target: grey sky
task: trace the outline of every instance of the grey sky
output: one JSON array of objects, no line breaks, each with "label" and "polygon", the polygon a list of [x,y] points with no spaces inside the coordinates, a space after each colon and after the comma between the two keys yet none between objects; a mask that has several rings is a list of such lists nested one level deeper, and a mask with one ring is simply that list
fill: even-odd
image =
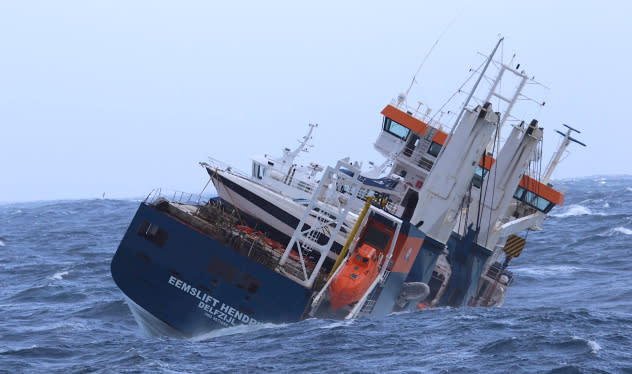
[{"label": "grey sky", "polygon": [[284,145],[294,147],[310,121],[320,124],[314,135],[314,148],[302,159],[330,164],[347,155],[354,159],[379,161],[371,146],[379,131],[381,109],[407,87],[422,58],[448,24],[454,20],[420,73],[408,99],[422,101],[437,110],[481,61],[478,51],[488,53],[501,33],[505,38],[504,55],[517,54],[515,62],[549,88],[545,107],[537,116],[545,130],[545,161],[559,140],[554,133],[564,122],[584,131],[578,136],[590,146],[584,149],[575,148],[553,178],[605,174],[632,174],[629,116],[632,2],[526,1],[457,2],[449,5],[415,1],[371,2],[311,2],[111,1],[7,1],[0,3],[0,181],[0,201],[72,198],[143,196],[156,186],[198,192],[207,181],[204,170],[196,164],[211,155],[248,172],[252,155],[279,152]]}]

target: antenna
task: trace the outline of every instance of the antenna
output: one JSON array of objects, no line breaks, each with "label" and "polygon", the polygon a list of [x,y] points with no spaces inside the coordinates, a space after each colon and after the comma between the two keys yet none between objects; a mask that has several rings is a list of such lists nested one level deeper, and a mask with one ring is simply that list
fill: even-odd
[{"label": "antenna", "polygon": [[416,81],[416,78],[425,63],[442,37],[445,35],[448,30],[456,20],[458,16],[458,13],[446,27],[435,41],[425,56],[414,75],[408,88],[405,92],[404,96],[408,96],[409,93],[413,85]]},{"label": "antenna", "polygon": [[[450,133],[446,142],[447,143],[452,136],[455,130],[458,125],[461,118],[467,107],[477,88],[492,60],[498,48],[503,41],[505,37],[500,37],[498,41],[493,50],[489,56],[479,76],[466,100],[463,105],[460,111],[454,124],[451,129]],[[440,158],[444,151],[446,147],[442,147],[436,159]]]}]

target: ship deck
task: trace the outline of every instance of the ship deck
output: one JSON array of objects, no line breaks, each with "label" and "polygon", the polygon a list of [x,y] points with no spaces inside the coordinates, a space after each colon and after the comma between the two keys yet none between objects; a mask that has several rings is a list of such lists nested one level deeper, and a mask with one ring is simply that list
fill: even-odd
[{"label": "ship deck", "polygon": [[[295,256],[289,256],[281,269],[278,264],[286,248],[280,243],[276,243],[273,248],[263,233],[257,232],[249,233],[238,228],[239,225],[245,226],[240,213],[231,208],[226,208],[220,201],[211,200],[205,205],[199,205],[183,203],[160,199],[151,204],[157,209],[175,218],[238,253],[274,271],[283,275],[289,274],[295,277],[301,277],[303,272],[302,265]],[[327,272],[321,270],[315,281],[313,289],[317,291],[326,283]]]}]

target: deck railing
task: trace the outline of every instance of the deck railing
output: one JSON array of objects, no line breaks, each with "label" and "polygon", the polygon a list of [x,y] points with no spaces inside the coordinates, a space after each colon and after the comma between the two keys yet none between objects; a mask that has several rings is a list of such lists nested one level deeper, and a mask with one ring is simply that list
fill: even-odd
[{"label": "deck railing", "polygon": [[144,200],[145,203],[153,203],[162,198],[170,201],[175,203],[201,205],[199,204],[204,203],[214,196],[202,193],[198,194],[170,189],[156,188],[149,193]]}]

